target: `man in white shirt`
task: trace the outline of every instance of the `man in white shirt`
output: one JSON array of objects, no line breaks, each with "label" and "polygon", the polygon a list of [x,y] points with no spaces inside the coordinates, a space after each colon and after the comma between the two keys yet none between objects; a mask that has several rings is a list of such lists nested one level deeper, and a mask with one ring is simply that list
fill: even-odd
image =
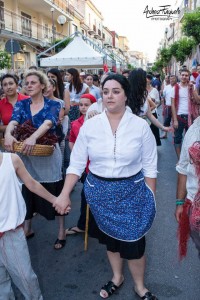
[{"label": "man in white shirt", "polygon": [[[194,231],[193,221],[191,221],[196,219],[191,217],[193,216],[194,208],[193,204],[199,197],[200,190],[199,188],[200,174],[197,174],[197,164],[199,164],[199,158],[193,157],[198,151],[192,151],[196,149],[200,149],[200,143],[199,145],[200,137],[200,115],[190,127],[185,136],[184,139],[181,151],[180,159],[176,169],[178,172],[177,197],[176,204],[176,209],[175,213],[176,219],[179,224],[179,235],[180,241],[179,246],[180,254],[179,252],[181,258],[185,256],[187,248],[186,245],[187,237],[189,237],[189,232],[200,254],[200,228],[196,228]],[[200,210],[195,212],[198,220],[200,216]]]},{"label": "man in white shirt", "polygon": [[188,105],[190,100],[189,97],[189,78],[190,74],[189,70],[185,69],[180,72],[180,84],[177,84],[173,87],[171,97],[171,106],[173,122],[174,130],[175,128],[174,135],[174,144],[176,152],[178,158],[179,160],[181,149],[181,145],[184,131],[186,132],[188,128]]},{"label": "man in white shirt", "polygon": [[[163,92],[163,105],[164,103],[163,111],[164,121],[163,125],[166,127],[170,127],[172,114],[171,113],[171,96],[172,90],[177,81],[176,77],[175,75],[171,75],[170,78],[170,83],[165,85]],[[167,137],[167,132],[165,132],[163,136],[159,137],[162,139],[168,138]]]}]

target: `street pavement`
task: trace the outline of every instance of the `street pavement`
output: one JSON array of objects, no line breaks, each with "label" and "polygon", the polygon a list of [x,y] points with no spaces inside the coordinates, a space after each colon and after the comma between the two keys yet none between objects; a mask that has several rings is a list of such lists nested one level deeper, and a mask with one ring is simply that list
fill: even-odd
[{"label": "street pavement", "polygon": [[[187,258],[179,263],[177,248],[177,239],[176,235],[177,225],[174,217],[174,213],[176,193],[176,175],[175,166],[177,161],[173,146],[171,133],[167,139],[162,141],[162,146],[158,148],[158,174],[156,198],[157,206],[157,215],[154,224],[147,236],[147,245],[146,250],[147,262],[147,266],[145,278],[146,285],[152,292],[156,294],[159,300],[200,300],[199,289],[200,285],[199,268],[199,261],[195,247],[190,240]],[[27,242],[29,247],[33,267],[38,277],[43,294],[45,300],[96,300],[101,299],[99,293],[101,286],[111,279],[112,274],[107,259],[104,245],[99,245],[96,240],[89,238],[89,245],[87,253],[84,250],[84,238],[83,234],[68,237],[66,245],[62,250],[57,251],[52,248],[57,236],[57,225],[55,221],[47,221],[37,214],[33,221],[33,228],[35,232],[35,237]],[[133,284],[126,263],[124,270],[125,276],[125,281],[123,287],[112,296],[112,300],[129,300],[138,299],[133,292]],[[66,216],[66,227],[76,225],[79,214],[81,183],[78,183],[72,195],[72,211],[69,216]],[[16,299],[21,300],[23,298],[17,290],[16,293]]]}]

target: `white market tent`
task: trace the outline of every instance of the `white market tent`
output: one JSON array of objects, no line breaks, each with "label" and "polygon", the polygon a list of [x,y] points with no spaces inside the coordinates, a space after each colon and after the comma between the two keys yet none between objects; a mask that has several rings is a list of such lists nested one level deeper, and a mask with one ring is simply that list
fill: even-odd
[{"label": "white market tent", "polygon": [[[79,36],[75,36],[72,42],[69,43],[63,50],[56,54],[50,57],[40,59],[40,66],[43,67],[56,67],[58,66],[80,68],[90,69],[91,68],[103,68],[104,61],[105,55],[104,53],[100,53],[96,51]],[[107,60],[107,65],[111,67],[112,63],[111,60]]]}]

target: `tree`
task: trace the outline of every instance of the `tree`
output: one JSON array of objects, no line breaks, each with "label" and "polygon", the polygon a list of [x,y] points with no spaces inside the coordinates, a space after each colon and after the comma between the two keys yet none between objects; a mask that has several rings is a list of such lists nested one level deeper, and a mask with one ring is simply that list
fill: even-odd
[{"label": "tree", "polygon": [[200,25],[200,8],[198,8],[193,12],[185,13],[184,16],[183,20],[182,31],[185,35],[189,37],[193,37],[195,41],[196,44],[200,43],[200,29],[199,31]]},{"label": "tree", "polygon": [[[55,46],[55,52],[57,53],[64,49],[73,39],[71,38],[69,38],[67,39],[61,43],[59,45]],[[54,44],[56,44],[62,41],[63,40],[59,39],[55,41]]]},{"label": "tree", "polygon": [[189,38],[185,37],[181,39],[173,44],[172,45],[170,48],[171,53],[176,59],[178,63],[179,61],[182,65],[187,58],[187,57],[191,55],[192,51],[195,46],[196,43],[194,39],[193,38]]},{"label": "tree", "polygon": [[7,68],[7,69],[11,68],[12,62],[11,60],[11,56],[8,52],[4,51],[0,51],[0,69],[4,69]]},{"label": "tree", "polygon": [[152,71],[154,72],[163,73],[163,71],[164,65],[162,60],[160,59],[158,59],[154,64],[152,67]]},{"label": "tree", "polygon": [[161,48],[160,55],[160,60],[161,60],[164,67],[166,67],[170,61],[172,56],[172,55],[169,48],[163,48],[162,50]]}]

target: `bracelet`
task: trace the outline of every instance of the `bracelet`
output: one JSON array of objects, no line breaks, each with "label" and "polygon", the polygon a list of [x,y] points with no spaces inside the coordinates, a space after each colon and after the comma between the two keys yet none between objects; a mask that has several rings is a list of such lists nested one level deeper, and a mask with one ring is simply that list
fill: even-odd
[{"label": "bracelet", "polygon": [[181,199],[176,199],[176,204],[177,206],[182,205],[185,203],[185,200]]}]

